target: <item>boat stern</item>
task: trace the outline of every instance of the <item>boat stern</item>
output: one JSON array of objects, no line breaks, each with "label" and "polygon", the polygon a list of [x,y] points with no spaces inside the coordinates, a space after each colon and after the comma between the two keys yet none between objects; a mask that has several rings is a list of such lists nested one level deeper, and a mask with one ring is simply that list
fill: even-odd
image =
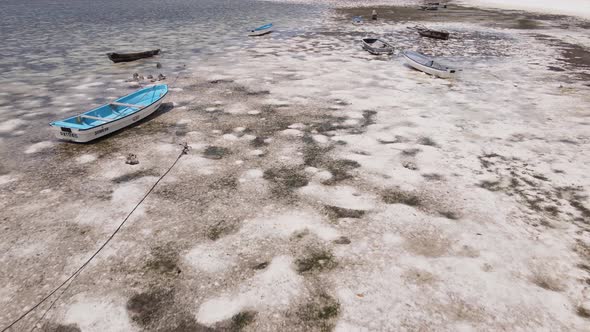
[{"label": "boat stern", "polygon": [[58,122],[51,122],[50,125],[55,136],[57,138],[61,140],[83,143],[89,142],[92,138],[85,132],[75,128],[71,128],[64,126],[60,126]]}]

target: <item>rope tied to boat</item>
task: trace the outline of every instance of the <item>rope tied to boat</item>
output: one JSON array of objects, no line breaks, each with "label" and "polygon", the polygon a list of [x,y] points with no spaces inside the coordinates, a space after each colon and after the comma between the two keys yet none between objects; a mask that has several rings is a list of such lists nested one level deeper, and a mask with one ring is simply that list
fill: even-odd
[{"label": "rope tied to boat", "polygon": [[158,179],[150,188],[147,192],[127,215],[119,225],[100,247],[94,252],[92,256],[85,261],[80,267],[58,286],[45,296],[38,302],[23,313],[0,331],[1,332],[7,331],[34,311],[44,303],[52,296],[61,289],[63,288],[62,292],[57,297],[50,305],[41,317],[36,321],[31,330],[31,331],[35,329],[38,323],[42,320],[55,304],[73,283],[76,278],[82,271],[110,242],[122,228],[131,216],[153,191],[156,187],[169,173],[176,165],[183,156],[188,154],[191,148],[186,141],[185,142],[178,144],[182,146],[182,150],[171,165]]}]

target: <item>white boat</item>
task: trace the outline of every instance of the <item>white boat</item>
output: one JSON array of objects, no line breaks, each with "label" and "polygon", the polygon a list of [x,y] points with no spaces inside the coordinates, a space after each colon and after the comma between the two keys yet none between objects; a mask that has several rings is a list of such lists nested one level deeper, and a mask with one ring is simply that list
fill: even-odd
[{"label": "white boat", "polygon": [[271,23],[264,25],[254,29],[249,32],[249,36],[260,36],[268,34],[272,32],[273,24],[274,23]]},{"label": "white boat", "polygon": [[412,51],[404,51],[403,54],[405,60],[407,64],[416,69],[424,72],[431,75],[442,78],[451,78],[456,75],[457,69],[451,68],[441,64],[435,61],[431,58],[425,55]]},{"label": "white boat", "polygon": [[167,85],[155,85],[155,86],[144,88],[126,96],[120,98],[112,102],[81,114],[50,123],[57,138],[69,141],[85,143],[117,131],[141,120],[148,116],[157,110],[163,101],[168,91]]}]

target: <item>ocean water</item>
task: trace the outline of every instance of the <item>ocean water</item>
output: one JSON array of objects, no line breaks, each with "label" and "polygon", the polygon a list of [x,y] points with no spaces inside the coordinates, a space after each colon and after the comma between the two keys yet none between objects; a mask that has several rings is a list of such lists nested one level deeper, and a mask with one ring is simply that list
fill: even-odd
[{"label": "ocean water", "polygon": [[[24,0],[3,0],[0,4],[4,16],[0,23],[0,37],[2,44],[0,51],[0,83],[3,87],[0,93],[0,119],[5,121],[16,116],[35,114],[41,118],[53,118],[69,111],[72,102],[83,111],[85,107],[109,97],[104,95],[109,87],[119,89],[121,81],[129,78],[135,72],[172,75],[191,62],[203,57],[213,57],[225,52],[226,46],[251,44],[247,36],[247,30],[271,21],[280,28],[284,36],[310,27],[325,12],[325,7],[312,5],[282,4],[271,2],[243,0],[175,0],[167,1],[145,0]],[[161,48],[161,56],[145,61],[117,64],[113,64],[104,53],[115,51],[140,51]],[[161,70],[155,70],[156,61],[163,65]],[[281,38],[281,34],[276,34],[271,38]]]}]

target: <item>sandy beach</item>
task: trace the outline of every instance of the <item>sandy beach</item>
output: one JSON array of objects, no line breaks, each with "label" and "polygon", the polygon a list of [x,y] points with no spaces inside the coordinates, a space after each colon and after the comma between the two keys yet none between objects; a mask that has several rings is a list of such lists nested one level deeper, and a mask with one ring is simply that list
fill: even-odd
[{"label": "sandy beach", "polygon": [[[1,92],[0,163],[0,327],[7,326],[72,274],[97,250],[180,155],[180,159],[133,214],[113,239],[67,288],[61,290],[8,331],[422,331],[587,331],[590,324],[590,79],[590,20],[566,10],[549,13],[528,8],[491,8],[476,1],[430,12],[416,10],[416,6],[339,4],[332,3],[300,29],[282,29],[279,21],[273,34],[204,48],[189,59],[163,59],[161,69],[148,59],[139,67],[114,67],[112,80],[80,79],[61,97],[40,96],[27,102],[19,100],[16,114],[7,101],[22,93],[22,83],[14,82]],[[170,93],[162,107],[145,121],[90,144],[75,144],[53,139],[47,120],[73,115],[77,109],[72,99],[95,105],[153,82],[129,80],[135,70],[142,76],[165,74]],[[461,70],[455,79],[438,79],[408,67],[400,55],[406,49],[420,51]],[[360,49],[360,38],[379,35],[395,47],[394,56],[374,56]],[[451,32],[449,41],[424,38],[407,28],[419,24]],[[52,114],[32,113],[46,99],[51,97]],[[353,15],[367,18],[364,25],[352,25]],[[126,164],[127,155],[136,154],[139,165]],[[378,21],[368,21],[373,8],[378,12]],[[184,142],[191,148],[181,156]]]}]

